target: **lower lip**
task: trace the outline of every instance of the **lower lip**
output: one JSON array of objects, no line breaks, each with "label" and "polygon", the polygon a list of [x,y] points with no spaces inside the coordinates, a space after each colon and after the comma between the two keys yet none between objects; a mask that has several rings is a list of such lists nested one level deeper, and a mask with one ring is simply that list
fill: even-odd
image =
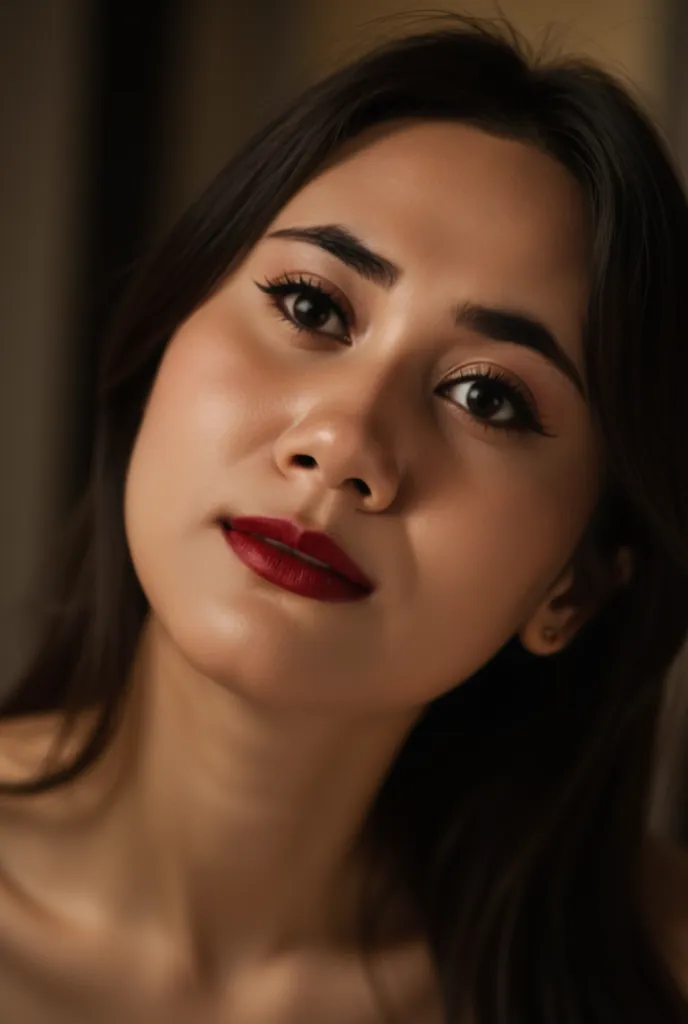
[{"label": "lower lip", "polygon": [[368,591],[332,571],[312,565],[254,535],[223,527],[225,539],[236,556],[257,575],[275,585],[300,596],[327,602],[346,602],[359,601],[370,595]]}]

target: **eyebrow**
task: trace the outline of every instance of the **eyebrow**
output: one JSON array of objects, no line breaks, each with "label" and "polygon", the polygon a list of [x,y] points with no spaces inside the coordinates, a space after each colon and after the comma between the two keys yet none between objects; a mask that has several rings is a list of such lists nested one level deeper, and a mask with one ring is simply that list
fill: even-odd
[{"label": "eyebrow", "polygon": [[456,325],[464,326],[488,339],[520,345],[538,352],[570,379],[583,398],[587,400],[585,384],[575,364],[547,327],[537,319],[520,311],[471,303],[465,303],[457,309],[455,319]]},{"label": "eyebrow", "polygon": [[392,287],[401,275],[400,268],[390,260],[376,253],[346,228],[338,225],[321,225],[323,226],[285,228],[272,232],[268,237],[288,238],[313,244],[333,255],[364,278],[387,288]]},{"label": "eyebrow", "polygon": [[[582,396],[586,399],[586,387],[576,365],[551,332],[540,320],[519,310],[466,302],[455,310],[455,323],[468,329],[487,339],[519,345],[538,352],[563,373],[571,381]],[[333,224],[304,227],[283,228],[270,233],[270,238],[286,238],[313,244],[334,256],[365,279],[388,289],[394,285],[401,275],[401,268],[387,258],[374,251],[345,227]]]}]

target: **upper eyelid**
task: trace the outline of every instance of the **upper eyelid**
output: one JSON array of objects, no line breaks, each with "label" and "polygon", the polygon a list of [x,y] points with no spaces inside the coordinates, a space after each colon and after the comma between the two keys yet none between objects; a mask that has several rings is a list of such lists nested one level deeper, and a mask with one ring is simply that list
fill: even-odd
[{"label": "upper eyelid", "polygon": [[356,316],[353,304],[339,287],[329,280],[311,271],[300,270],[302,271],[286,271],[282,274],[270,279],[274,284],[291,284],[295,290],[299,287],[316,287],[331,301],[339,308],[346,321],[347,329],[353,328],[356,324]]},{"label": "upper eyelid", "polygon": [[459,384],[471,379],[474,375],[488,377],[514,389],[520,395],[528,400],[537,407],[535,396],[531,388],[521,376],[502,366],[497,366],[493,364],[478,361],[455,369],[448,374],[439,382],[438,387],[443,388]]},{"label": "upper eyelid", "polygon": [[449,372],[438,384],[438,388],[444,389],[469,380],[474,376],[490,378],[508,389],[512,389],[518,396],[532,406],[539,414],[539,403],[533,390],[522,376],[503,366],[478,361],[455,369]]}]

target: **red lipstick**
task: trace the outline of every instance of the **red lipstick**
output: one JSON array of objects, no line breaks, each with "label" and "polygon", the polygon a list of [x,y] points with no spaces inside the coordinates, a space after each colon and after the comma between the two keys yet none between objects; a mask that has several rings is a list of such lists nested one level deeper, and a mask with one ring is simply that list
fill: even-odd
[{"label": "red lipstick", "polygon": [[374,590],[374,586],[359,566],[327,535],[320,532],[304,530],[290,521],[264,517],[237,517],[222,522],[225,538],[237,557],[258,575],[276,585],[302,596],[324,601],[337,602],[362,600]]}]

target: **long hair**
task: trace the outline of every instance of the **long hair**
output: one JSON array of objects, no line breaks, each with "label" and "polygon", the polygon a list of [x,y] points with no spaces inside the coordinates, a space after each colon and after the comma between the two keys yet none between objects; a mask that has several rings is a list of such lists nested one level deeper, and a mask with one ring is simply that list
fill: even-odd
[{"label": "long hair", "polygon": [[[171,334],[237,266],[291,196],[351,139],[370,127],[402,117],[448,119],[536,146],[558,159],[577,179],[587,202],[594,231],[591,290],[585,335],[585,369],[592,410],[603,438],[606,474],[599,505],[574,556],[581,588],[598,583],[597,575],[621,544],[631,545],[636,565],[631,583],[615,591],[563,652],[548,658],[531,656],[514,637],[474,676],[428,706],[389,770],[360,838],[392,889],[410,895],[437,968],[447,1024],[456,1024],[467,1006],[480,1024],[679,1024],[688,1011],[653,945],[641,906],[641,858],[655,758],[658,718],[665,680],[688,629],[688,427],[684,392],[688,381],[687,290],[682,276],[688,255],[687,201],[660,137],[627,91],[603,71],[581,60],[535,58],[511,29],[452,16],[432,30],[388,42],[304,92],[246,144],[148,259],[126,297],[106,339],[97,379],[97,413],[90,480],[72,522],[36,654],[2,709],[5,716],[60,710],[68,723],[82,709],[96,711],[94,730],[71,764],[22,783],[5,784],[2,793],[32,794],[59,786],[83,772],[108,748],[125,701],[130,665],[148,608],[126,548],[122,495],[128,460],[159,363]],[[380,885],[362,911],[362,944],[374,944],[378,906],[391,895]]]}]

